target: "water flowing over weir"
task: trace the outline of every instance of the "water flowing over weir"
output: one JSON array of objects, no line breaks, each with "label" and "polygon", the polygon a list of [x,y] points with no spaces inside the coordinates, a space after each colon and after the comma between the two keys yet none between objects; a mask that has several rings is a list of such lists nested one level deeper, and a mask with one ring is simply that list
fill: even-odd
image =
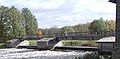
[{"label": "water flowing over weir", "polygon": [[77,59],[74,57],[78,57],[82,59],[83,59],[83,56],[87,54],[91,54],[93,52],[87,52],[89,51],[84,52],[80,51],[74,52],[76,51],[70,51],[66,52],[60,51],[53,51],[47,50],[43,51],[39,51],[31,49],[17,49],[13,48],[11,49],[0,49],[0,59]]}]

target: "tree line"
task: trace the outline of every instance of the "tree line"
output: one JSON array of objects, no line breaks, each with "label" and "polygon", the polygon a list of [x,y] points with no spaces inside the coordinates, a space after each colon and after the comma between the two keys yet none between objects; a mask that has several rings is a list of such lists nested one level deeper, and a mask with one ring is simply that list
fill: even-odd
[{"label": "tree line", "polygon": [[55,26],[50,28],[42,29],[38,29],[44,33],[42,34],[49,34],[60,33],[73,32],[96,32],[109,31],[115,31],[115,21],[113,20],[104,20],[102,17],[98,19],[95,19],[91,22],[84,24],[78,24],[74,26],[67,26],[60,28],[55,27]]},{"label": "tree line", "polygon": [[38,25],[37,20],[30,10],[28,8],[24,8],[21,10],[19,10],[13,6],[9,8],[10,7],[0,6],[0,42],[4,42],[8,40],[17,36],[27,35],[31,35],[36,34],[38,29]]},{"label": "tree line", "polygon": [[59,33],[74,32],[92,32],[107,31],[115,31],[115,21],[113,20],[106,20],[106,21],[102,18],[93,20],[92,22],[84,24],[78,24],[74,26],[67,26],[60,28],[55,27],[55,26],[50,28],[42,29],[38,29],[38,25],[37,20],[30,10],[28,8],[24,8],[21,10],[19,10],[13,6],[11,7],[0,6],[0,42],[4,42],[10,39],[18,36],[27,35],[32,35],[36,34],[39,30],[43,32],[43,34],[50,34]]}]

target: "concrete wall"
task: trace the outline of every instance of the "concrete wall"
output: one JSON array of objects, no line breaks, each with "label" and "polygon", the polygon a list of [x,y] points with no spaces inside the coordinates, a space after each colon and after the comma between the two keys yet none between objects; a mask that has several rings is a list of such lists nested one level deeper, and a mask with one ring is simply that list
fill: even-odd
[{"label": "concrete wall", "polygon": [[11,40],[6,43],[6,47],[9,48],[14,48],[19,44],[20,44],[21,41],[18,39],[13,39]]},{"label": "concrete wall", "polygon": [[38,41],[37,44],[37,48],[42,49],[47,49],[47,46],[48,42],[44,41]]},{"label": "concrete wall", "polygon": [[112,51],[114,47],[114,43],[98,43],[99,52],[100,51],[111,52]]}]

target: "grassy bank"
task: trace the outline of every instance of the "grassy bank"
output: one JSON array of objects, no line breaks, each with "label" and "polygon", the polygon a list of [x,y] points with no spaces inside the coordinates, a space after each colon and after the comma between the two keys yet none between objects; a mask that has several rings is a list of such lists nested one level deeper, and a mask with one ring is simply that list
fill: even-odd
[{"label": "grassy bank", "polygon": [[3,48],[5,48],[5,43],[0,43],[0,49]]},{"label": "grassy bank", "polygon": [[37,40],[29,40],[29,45],[32,46],[37,46]]},{"label": "grassy bank", "polygon": [[[62,40],[63,47],[64,46],[93,46],[94,47],[98,45],[96,42],[96,40]],[[29,45],[32,46],[37,46],[37,40],[29,40]]]},{"label": "grassy bank", "polygon": [[62,42],[64,47],[65,46],[97,46],[98,44],[97,45],[96,40],[64,40]]}]

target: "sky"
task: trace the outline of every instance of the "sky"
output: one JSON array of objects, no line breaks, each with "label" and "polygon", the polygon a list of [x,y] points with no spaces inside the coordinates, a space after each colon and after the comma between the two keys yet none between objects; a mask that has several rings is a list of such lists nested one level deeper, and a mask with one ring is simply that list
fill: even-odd
[{"label": "sky", "polygon": [[72,26],[77,24],[91,22],[95,19],[100,19],[98,18],[103,17],[103,19],[108,20],[115,20],[115,16],[116,8],[114,3],[107,2],[109,1],[107,0],[1,0],[0,3],[0,5],[7,6],[9,7],[14,6],[20,10],[21,10],[21,9],[26,7],[30,9],[33,14],[34,14],[37,19],[38,23],[38,27],[41,28],[48,28],[56,26],[57,27]]}]

